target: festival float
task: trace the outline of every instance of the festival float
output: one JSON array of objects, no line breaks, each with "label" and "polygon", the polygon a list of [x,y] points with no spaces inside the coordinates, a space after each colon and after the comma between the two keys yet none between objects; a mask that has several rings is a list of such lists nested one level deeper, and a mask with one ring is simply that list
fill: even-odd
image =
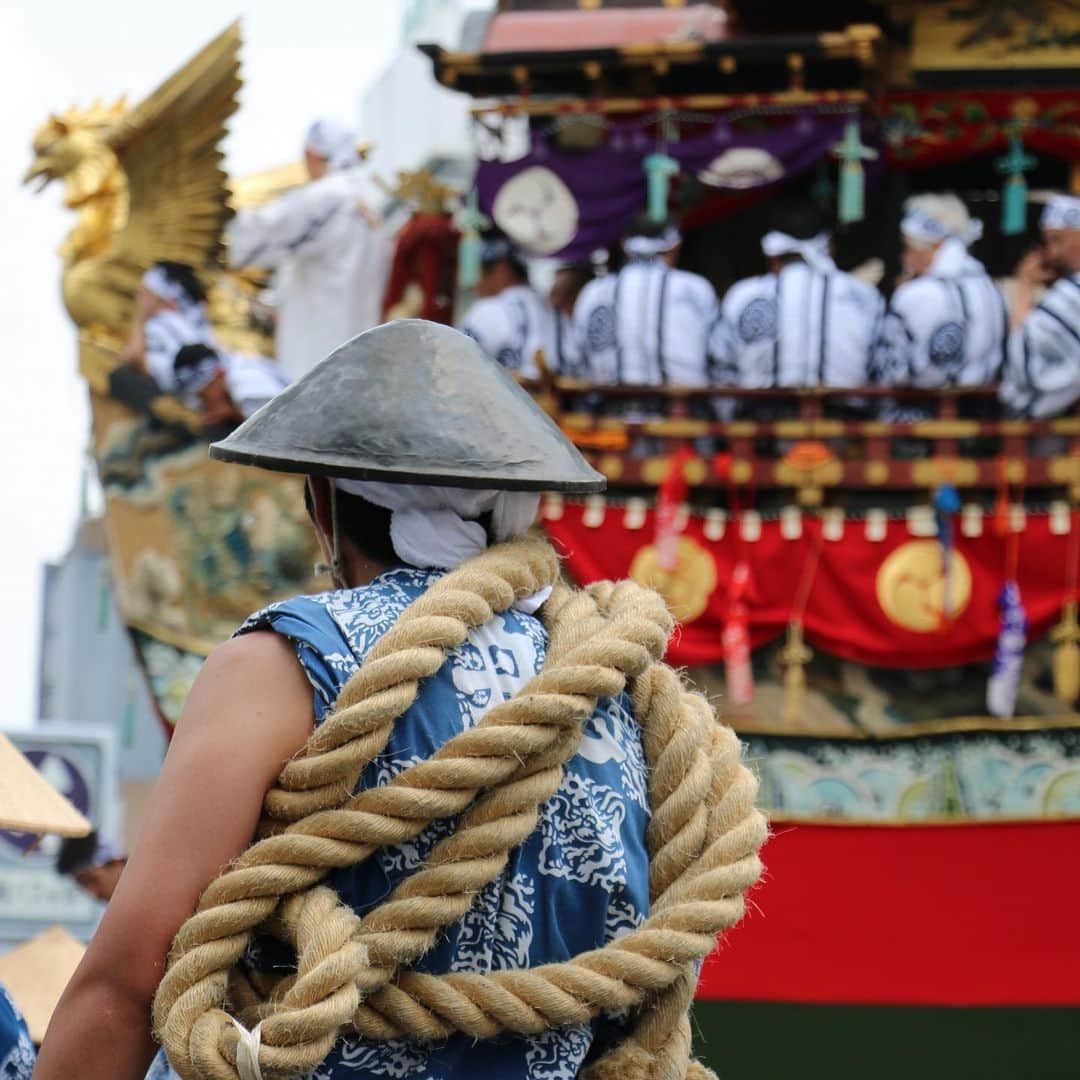
[{"label": "festival float", "polygon": [[[659,589],[682,621],[668,654],[720,700],[723,714],[745,740],[776,835],[764,853],[769,872],[754,911],[703,969],[697,1015],[711,1063],[733,1075],[855,1075],[902,1076],[932,1055],[935,1075],[1013,1075],[1010,1055],[1021,1054],[1031,1075],[1061,1066],[1052,1006],[1076,1005],[1076,951],[1064,942],[1080,890],[1071,853],[1080,837],[1077,580],[1080,545],[1080,416],[1032,422],[993,418],[996,389],[859,391],[739,391],[650,386],[646,418],[626,420],[621,400],[642,401],[640,387],[598,387],[550,376],[534,388],[610,485],[605,497],[547,499],[542,520],[577,583],[630,575]],[[475,52],[427,48],[439,81],[473,96],[479,158],[474,191],[479,211],[529,253],[572,263],[615,246],[637,210],[678,215],[685,236],[680,265],[710,277],[718,291],[758,271],[768,203],[779,191],[806,193],[835,209],[837,262],[883,281],[898,272],[900,207],[917,190],[957,190],[986,225],[979,257],[1004,279],[1036,231],[1038,189],[1075,190],[1080,152],[1079,16],[1071,3],[841,3],[813,8],[767,0],[715,4],[567,3],[503,0]],[[887,395],[919,418],[886,424],[870,405]],[[738,396],[734,421],[716,423],[708,403]]]},{"label": "festival float", "polygon": [[218,339],[227,347],[258,353],[271,351],[257,299],[260,283],[222,269],[222,229],[232,205],[265,201],[301,180],[300,164],[250,178],[229,188],[219,147],[238,102],[240,32],[234,24],[138,105],[97,103],[50,116],[34,135],[34,159],[25,179],[40,184],[63,183],[65,204],[76,220],[61,249],[63,301],[78,331],[78,366],[90,392],[92,448],[104,497],[104,519],[116,598],[162,722],[171,730],[203,658],[254,610],[275,599],[318,588],[311,571],[317,554],[303,507],[301,481],[221,464],[207,458],[208,443],[223,432],[202,429],[201,418],[123,361],[121,351],[134,317],[134,298],[142,273],[159,258],[192,264],[209,285],[210,316]]},{"label": "festival float", "polygon": [[[651,418],[626,419],[619,400],[642,392],[549,376],[532,388],[609,483],[606,497],[545,499],[541,520],[577,583],[630,575],[659,589],[682,622],[669,654],[715,697],[748,747],[775,830],[757,908],[703,970],[697,1008],[706,1059],[733,1074],[780,1075],[809,1059],[829,1063],[828,1075],[906,1075],[918,1044],[946,1071],[965,1076],[972,1042],[957,1042],[940,1006],[1041,1006],[1045,1037],[1023,1047],[1033,1073],[1053,1071],[1060,1059],[1053,1007],[1077,1005],[1076,954],[1067,932],[1080,892],[1073,853],[1080,836],[1078,561],[1080,557],[1080,416],[1032,422],[989,418],[995,390],[887,391],[923,418],[889,424],[851,407],[852,392],[650,388]],[[782,189],[805,191],[836,206],[838,262],[883,276],[896,272],[900,205],[912,190],[959,189],[988,227],[980,255],[996,275],[1008,275],[1035,220],[1029,192],[1074,185],[1080,150],[1080,91],[1076,87],[1080,17],[1069,3],[843,2],[807,13],[783,0],[661,5],[503,0],[473,53],[427,48],[440,83],[473,96],[479,161],[466,212],[451,218],[451,194],[423,173],[402,173],[392,191],[414,214],[400,236],[385,313],[450,318],[447,296],[468,282],[479,225],[490,220],[532,255],[574,262],[615,244],[637,210],[677,211],[685,234],[683,262],[723,288],[756,269],[768,202]],[[140,273],[159,257],[189,261],[210,281],[213,322],[223,344],[269,353],[253,281],[221,269],[222,227],[233,204],[267,197],[298,180],[290,171],[228,186],[218,149],[239,88],[239,30],[231,27],[138,107],[96,105],[51,117],[37,134],[31,176],[61,181],[77,222],[62,251],[64,299],[79,331],[79,365],[91,393],[94,438],[117,598],[164,722],[173,723],[202,658],[250,612],[278,597],[318,588],[299,482],[208,460],[199,419],[119,362]],[[1006,1024],[991,1010],[961,1013],[988,1055],[1004,1053]],[[716,422],[711,403],[738,397],[736,420]],[[887,393],[870,387],[857,394],[864,404]],[[855,1005],[923,1007],[851,1011]],[[884,1061],[874,1040],[894,1046]]]}]

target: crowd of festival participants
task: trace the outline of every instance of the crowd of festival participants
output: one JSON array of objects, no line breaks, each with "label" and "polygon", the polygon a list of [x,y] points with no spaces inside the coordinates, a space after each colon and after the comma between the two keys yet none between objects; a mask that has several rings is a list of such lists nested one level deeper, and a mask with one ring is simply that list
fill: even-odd
[{"label": "crowd of festival participants", "polygon": [[[739,388],[996,387],[1003,415],[1036,418],[1060,415],[1080,399],[1080,197],[1054,195],[1043,208],[1040,241],[1018,266],[1008,296],[972,253],[983,227],[955,194],[917,194],[907,201],[901,224],[903,274],[887,301],[875,285],[837,267],[825,218],[814,203],[778,198],[760,245],[766,272],[737,282],[720,298],[706,277],[678,268],[682,238],[675,223],[640,215],[601,271],[592,263],[559,266],[547,296],[532,287],[527,261],[505,236],[490,233],[484,241],[474,299],[457,324],[503,365],[529,380],[541,376],[539,367],[592,384]],[[277,361],[227,352],[215,340],[206,312],[206,293],[190,266],[159,262],[144,275],[126,358],[214,425],[238,423],[344,340],[379,322],[388,258],[378,221],[365,204],[361,163],[351,131],[325,118],[308,130],[304,158],[312,181],[259,208],[240,210],[227,229],[230,264],[274,271]],[[895,421],[915,415],[894,400],[862,403]],[[730,418],[737,404],[717,398],[711,405],[719,419]]]}]

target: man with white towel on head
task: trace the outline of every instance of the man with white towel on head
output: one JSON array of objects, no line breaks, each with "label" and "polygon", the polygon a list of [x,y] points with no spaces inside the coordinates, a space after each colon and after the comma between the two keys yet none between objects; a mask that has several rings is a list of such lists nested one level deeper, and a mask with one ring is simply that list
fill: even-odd
[{"label": "man with white towel on head", "polygon": [[953,194],[921,194],[908,199],[901,225],[905,279],[897,288],[890,303],[879,351],[880,379],[887,384],[925,388],[990,385],[997,381],[1004,361],[1009,329],[1007,302],[982,264],[968,250],[982,236],[982,222],[972,217],[963,202]]},{"label": "man with white towel on head", "polygon": [[[1002,403],[1012,415],[1035,419],[1060,415],[1080,400],[1080,197],[1058,194],[1046,205],[1040,222],[1045,243],[1042,261],[1026,259],[1019,270],[1018,295],[1013,314],[1013,330],[1009,345],[1009,355],[999,392]],[[1033,296],[1046,270],[1057,279],[1036,305]]]},{"label": "man with white towel on head", "polygon": [[673,222],[656,222],[644,214],[635,221],[622,246],[628,260],[620,271],[590,281],[580,293],[574,312],[574,328],[583,362],[584,378],[596,384],[704,386],[709,384],[707,345],[709,330],[717,315],[717,301],[713,287],[705,277],[676,268],[682,237]]},{"label": "man with white towel on head", "polygon": [[857,387],[870,383],[873,356],[885,305],[874,287],[837,268],[830,252],[830,238],[821,211],[809,200],[784,200],[774,205],[771,230],[762,238],[762,250],[768,261],[768,273],[739,281],[728,290],[710,340],[710,352],[721,381],[746,388]]},{"label": "man with white towel on head", "polygon": [[480,345],[487,355],[508,369],[529,380],[540,379],[541,373],[537,358],[542,354],[547,369],[560,374],[563,351],[560,347],[558,318],[550,302],[531,286],[525,260],[508,238],[500,234],[492,234],[485,239],[482,246],[480,275],[475,287],[476,300],[466,313],[459,328]]},{"label": "man with white towel on head", "polygon": [[380,321],[381,303],[389,268],[389,245],[364,199],[369,187],[359,168],[361,162],[355,135],[337,121],[325,117],[312,124],[305,139],[304,158],[311,181],[264,206],[241,209],[226,230],[231,266],[252,267],[274,271],[277,300],[276,355],[289,380],[296,380],[340,344]]}]

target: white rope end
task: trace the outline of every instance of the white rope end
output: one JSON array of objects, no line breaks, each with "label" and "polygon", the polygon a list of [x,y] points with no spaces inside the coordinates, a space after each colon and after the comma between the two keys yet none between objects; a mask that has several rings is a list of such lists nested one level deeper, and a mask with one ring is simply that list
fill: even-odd
[{"label": "white rope end", "polygon": [[230,1018],[238,1033],[239,1039],[237,1046],[237,1068],[241,1080],[264,1080],[259,1063],[259,1053],[261,1045],[261,1021],[250,1033],[236,1018]]}]

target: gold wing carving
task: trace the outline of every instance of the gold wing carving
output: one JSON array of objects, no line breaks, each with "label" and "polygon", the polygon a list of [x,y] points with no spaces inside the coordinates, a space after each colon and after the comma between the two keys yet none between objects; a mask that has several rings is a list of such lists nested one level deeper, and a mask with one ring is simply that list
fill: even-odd
[{"label": "gold wing carving", "polygon": [[83,264],[93,278],[72,284],[92,291],[93,322],[120,336],[131,324],[134,295],[143,272],[159,258],[184,262],[204,272],[220,262],[223,227],[229,213],[227,179],[219,146],[227,130],[227,121],[238,106],[240,28],[235,22],[139,105],[126,113],[106,134],[105,141],[123,169],[127,185],[127,216],[107,254]]}]

